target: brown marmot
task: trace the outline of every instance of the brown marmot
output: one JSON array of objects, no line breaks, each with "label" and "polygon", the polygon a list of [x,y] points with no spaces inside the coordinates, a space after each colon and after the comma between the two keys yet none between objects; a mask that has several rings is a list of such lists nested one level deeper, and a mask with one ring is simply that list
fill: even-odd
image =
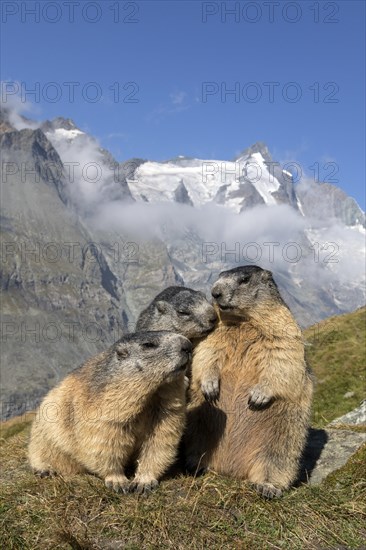
[{"label": "brown marmot", "polygon": [[[158,480],[175,459],[185,423],[185,368],[191,357],[191,343],[183,336],[168,331],[157,331],[126,335],[110,348],[85,362],[82,366],[71,373],[56,387],[48,393],[41,404],[32,427],[29,448],[29,458],[32,468],[42,476],[58,472],[62,474],[89,472],[104,478],[106,485],[118,491],[129,491],[146,492],[157,486]],[[124,470],[131,465],[136,465],[135,477],[130,483]],[[177,386],[181,388],[177,399]]]},{"label": "brown marmot", "polygon": [[[301,332],[291,313],[281,297],[271,273],[256,266],[245,266],[222,272],[213,287],[212,292],[220,318],[217,328],[196,347],[193,354],[191,392],[185,439],[186,464],[189,470],[209,468],[219,473],[249,480],[264,497],[278,496],[293,483],[297,476],[301,456],[307,435],[313,388],[312,378],[304,360],[304,347]],[[211,401],[205,399],[201,390],[211,385]]]},{"label": "brown marmot", "polygon": [[214,308],[208,301],[203,293],[187,287],[172,286],[165,289],[156,296],[146,309],[141,312],[136,324],[136,331],[157,330],[169,330],[183,335],[189,339],[195,339],[207,334],[215,328],[218,318]]},{"label": "brown marmot", "polygon": [[[214,308],[208,301],[203,293],[184,286],[170,286],[158,294],[148,306],[140,314],[136,324],[136,331],[166,330],[173,331],[182,335],[191,340],[192,344],[195,346],[199,340],[213,330],[218,320],[218,316]],[[207,398],[210,398],[213,390],[210,384],[207,387],[203,386],[202,390]],[[189,387],[190,367],[188,367],[185,381],[187,389]]]}]

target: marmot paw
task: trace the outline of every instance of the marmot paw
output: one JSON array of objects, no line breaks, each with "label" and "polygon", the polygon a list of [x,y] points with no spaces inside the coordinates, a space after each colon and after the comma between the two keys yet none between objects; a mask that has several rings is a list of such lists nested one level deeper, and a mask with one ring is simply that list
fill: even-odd
[{"label": "marmot paw", "polygon": [[129,490],[129,483],[130,483],[126,476],[122,475],[110,475],[105,478],[105,486],[110,489],[112,489],[116,492],[121,492],[125,494],[127,494]]},{"label": "marmot paw", "polygon": [[283,491],[273,485],[268,483],[263,483],[265,484],[253,484],[253,486],[258,493],[263,497],[267,499],[271,499],[281,497],[283,493]]},{"label": "marmot paw", "polygon": [[53,470],[36,470],[33,473],[41,478],[49,477],[53,477],[57,475],[57,472]]},{"label": "marmot paw", "polygon": [[201,390],[206,400],[210,403],[214,403],[218,400],[220,388],[219,379],[210,379],[208,380],[202,381],[201,386]]},{"label": "marmot paw", "polygon": [[134,480],[130,482],[129,487],[129,491],[131,492],[135,492],[139,494],[147,494],[151,492],[158,487],[159,483],[155,478],[147,480],[142,478],[135,478]]},{"label": "marmot paw", "polygon": [[273,399],[273,395],[270,394],[268,390],[259,385],[257,385],[252,388],[248,401],[250,407],[257,408],[261,408],[265,406]]}]

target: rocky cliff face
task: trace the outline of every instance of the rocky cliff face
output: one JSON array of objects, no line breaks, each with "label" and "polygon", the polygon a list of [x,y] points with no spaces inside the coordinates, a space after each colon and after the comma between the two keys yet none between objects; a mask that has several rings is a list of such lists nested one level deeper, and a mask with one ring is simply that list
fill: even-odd
[{"label": "rocky cliff face", "polygon": [[[34,396],[42,394],[84,358],[96,352],[108,341],[110,330],[124,330],[129,314],[121,284],[112,273],[102,252],[98,253],[90,245],[90,235],[69,206],[69,197],[62,163],[59,156],[42,131],[26,129],[3,134],[1,141],[3,167],[2,180],[2,263],[1,268],[3,337],[2,342],[2,389],[4,402],[16,401],[15,408],[21,407]],[[5,411],[13,406],[4,405]]]},{"label": "rocky cliff face", "polygon": [[347,226],[361,227],[365,228],[365,214],[361,209],[353,198],[349,197],[340,189],[331,184],[325,183],[319,185],[314,183],[299,184],[296,189],[296,193],[301,203],[304,215],[317,217],[318,219],[329,220],[333,219],[338,220]]},{"label": "rocky cliff face", "polygon": [[40,128],[47,139],[59,153],[63,160],[73,204],[78,206],[81,214],[91,213],[101,202],[112,201],[122,201],[129,202],[133,201],[128,184],[125,171],[121,169],[120,165],[107,150],[101,148],[94,138],[78,129],[72,120],[59,117],[51,121],[45,121]]},{"label": "rocky cliff face", "polygon": [[[333,186],[317,186],[315,193],[308,187],[294,186],[291,176],[274,163],[266,146],[259,143],[244,151],[233,162],[204,160],[181,157],[160,163],[136,159],[120,164],[90,136],[80,130],[71,119],[58,118],[38,125],[22,122],[27,128],[16,130],[4,111],[0,118],[2,158],[2,244],[1,275],[3,316],[2,321],[2,413],[5,417],[34,407],[40,397],[63,376],[87,357],[103,349],[127,330],[132,330],[139,312],[162,288],[174,284],[183,284],[208,291],[219,272],[242,263],[257,263],[273,270],[283,296],[302,325],[308,325],[330,315],[354,309],[364,302],[364,290],[354,268],[340,279],[338,265],[323,265],[321,255],[314,271],[314,240],[331,239],[325,220],[338,220],[343,226],[362,226],[364,215],[355,202]],[[363,251],[359,232],[349,228],[346,240],[343,228],[337,236],[338,243],[345,242],[341,268],[349,264],[346,256],[351,254],[357,272]],[[245,243],[254,243],[263,252],[266,243],[278,241],[280,261],[273,262],[244,255]],[[302,254],[301,262],[283,261],[284,250],[289,240],[295,242]],[[318,223],[310,223],[315,211]]]},{"label": "rocky cliff face", "polygon": [[138,309],[163,286],[175,284],[178,280],[164,247],[157,242],[150,247],[132,241],[127,236],[112,234],[95,234],[87,222],[82,220],[73,206],[64,166],[57,152],[41,129],[4,132],[0,138],[2,154],[1,262],[2,316],[2,416],[6,417],[34,407],[40,397],[66,374],[89,356],[103,349],[131,327]]}]

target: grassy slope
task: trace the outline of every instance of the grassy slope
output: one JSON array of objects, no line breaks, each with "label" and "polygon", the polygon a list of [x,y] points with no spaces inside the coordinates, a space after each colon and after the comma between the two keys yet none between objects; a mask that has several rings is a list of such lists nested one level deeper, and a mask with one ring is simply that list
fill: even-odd
[{"label": "grassy slope", "polygon": [[[361,450],[341,469],[330,476],[319,487],[303,486],[292,490],[276,502],[264,502],[243,482],[228,479],[210,474],[198,479],[182,476],[164,481],[156,492],[147,498],[134,495],[122,496],[106,490],[101,480],[89,475],[39,480],[28,469],[26,461],[26,446],[30,424],[30,415],[25,418],[12,420],[2,425],[1,466],[0,538],[5,549],[40,550],[47,549],[147,549],[151,548],[198,549],[265,549],[270,548],[303,549],[365,549],[366,492],[365,469],[366,449]],[[356,406],[362,398],[363,364],[362,332],[364,328],[365,308],[352,314],[333,318],[306,331],[306,339],[314,345],[308,347],[308,359],[319,379],[316,391],[314,413],[315,424],[321,425]],[[343,394],[352,390],[355,396],[343,400]]]},{"label": "grassy slope", "polygon": [[[332,420],[346,413],[359,405],[366,395],[366,375],[365,371],[366,359],[366,343],[365,339],[366,317],[366,308],[364,307],[352,313],[330,318],[306,330],[305,335],[306,342],[310,344],[306,348],[307,361],[314,371],[316,378],[316,389],[313,407],[313,424],[321,428]],[[343,398],[349,392],[353,393],[352,397]]]}]

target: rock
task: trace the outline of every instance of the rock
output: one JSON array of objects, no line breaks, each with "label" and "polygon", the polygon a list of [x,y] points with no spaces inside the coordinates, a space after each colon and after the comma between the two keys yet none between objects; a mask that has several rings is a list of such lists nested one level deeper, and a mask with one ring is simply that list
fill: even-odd
[{"label": "rock", "polygon": [[366,441],[366,434],[345,430],[314,430],[317,432],[325,432],[320,436],[315,433],[313,438],[309,443],[307,450],[309,453],[320,457],[315,461],[315,466],[311,471],[307,470],[308,478],[310,485],[318,485],[330,474],[345,465],[349,459]]},{"label": "rock", "polygon": [[183,180],[182,179],[174,192],[174,200],[179,203],[188,205],[193,206],[193,202],[192,201],[185,185],[184,184]]},{"label": "rock", "polygon": [[307,182],[302,181],[296,188],[296,194],[300,201],[305,216],[312,215],[317,217],[330,218],[334,218],[349,226],[353,226],[360,225],[365,227],[365,214],[361,209],[353,198],[347,196],[344,191],[337,187],[328,183],[324,183],[320,186],[315,182]]},{"label": "rock", "polygon": [[319,429],[310,429],[307,444],[304,452],[300,477],[299,481],[308,482],[312,485],[318,485],[331,473],[345,465],[349,459],[366,441],[366,433],[361,433],[346,429],[337,429],[336,426],[360,426],[366,424],[366,400],[364,400],[359,407],[348,413],[332,421],[325,430]]},{"label": "rock", "polygon": [[[361,402],[359,407],[348,413],[332,421],[329,425],[329,427],[339,425],[355,425],[359,426],[362,425],[366,425],[366,399]],[[345,393],[345,398],[350,396]],[[353,393],[352,391],[347,393]]]}]

